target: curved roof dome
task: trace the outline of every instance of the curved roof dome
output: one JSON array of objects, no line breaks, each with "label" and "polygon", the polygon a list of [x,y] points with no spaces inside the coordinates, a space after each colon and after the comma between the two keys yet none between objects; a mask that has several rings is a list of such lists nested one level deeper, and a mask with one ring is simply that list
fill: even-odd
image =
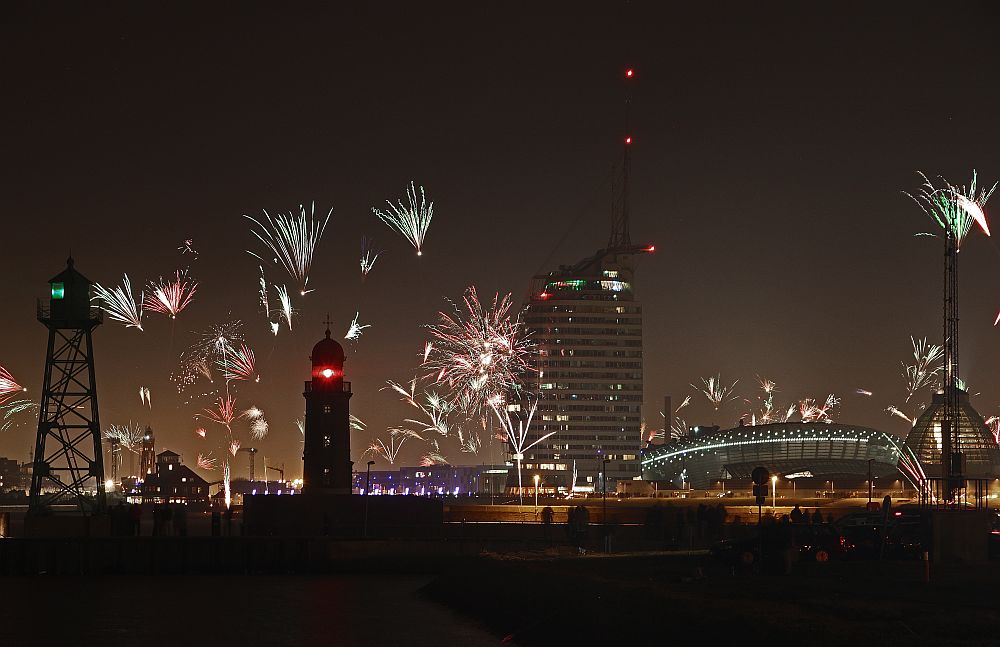
[{"label": "curved roof dome", "polygon": [[342,368],[345,360],[345,352],[342,346],[335,340],[331,338],[331,334],[329,329],[327,329],[325,338],[316,344],[313,348],[311,355],[311,359],[313,366],[320,366]]},{"label": "curved roof dome", "polygon": [[[1000,448],[983,419],[972,406],[967,392],[956,388],[959,413],[958,432],[958,447],[954,450],[964,452],[966,461],[965,476],[975,478],[992,478],[1000,475]],[[944,412],[945,398],[943,391],[933,395],[931,404],[920,416],[906,438],[905,445],[910,448],[920,461],[927,475],[935,477],[940,475],[942,446],[941,425]]]}]

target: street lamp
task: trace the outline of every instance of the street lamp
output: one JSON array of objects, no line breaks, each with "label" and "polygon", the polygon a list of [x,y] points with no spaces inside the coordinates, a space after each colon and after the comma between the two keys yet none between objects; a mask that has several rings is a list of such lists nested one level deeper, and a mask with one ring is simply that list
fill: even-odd
[{"label": "street lamp", "polygon": [[771,477],[772,489],[772,509],[774,509],[776,505],[776,485],[778,478],[776,474]]},{"label": "street lamp", "polygon": [[537,515],[538,501],[538,492],[540,477],[537,473],[534,476],[535,512]]},{"label": "street lamp", "polygon": [[607,531],[607,467],[610,462],[608,458],[603,458],[603,500],[602,523],[605,547],[606,552],[610,552],[609,537]]},{"label": "street lamp", "polygon": [[374,459],[367,462],[366,484],[364,496],[364,514],[363,537],[367,538],[368,534],[368,499],[370,488],[370,474],[371,468],[375,463]]},{"label": "street lamp", "polygon": [[872,466],[873,460],[875,459],[868,459],[868,499],[869,509],[872,502],[873,494]]}]

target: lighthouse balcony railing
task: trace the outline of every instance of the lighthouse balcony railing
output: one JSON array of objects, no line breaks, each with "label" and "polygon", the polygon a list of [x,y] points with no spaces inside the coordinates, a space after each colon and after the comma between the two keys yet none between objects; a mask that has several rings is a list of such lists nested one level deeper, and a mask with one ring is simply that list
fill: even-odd
[{"label": "lighthouse balcony railing", "polygon": [[[90,324],[95,323],[99,324],[103,322],[103,310],[95,306],[91,306],[87,308],[87,314],[85,319],[79,321],[65,317],[59,317],[58,319],[67,323],[77,323],[81,324],[85,323]],[[46,322],[53,321],[50,299],[43,299],[39,298],[36,302],[37,319],[42,322]]]},{"label": "lighthouse balcony railing", "polygon": [[[351,382],[347,381],[343,381],[341,384],[341,388],[340,391],[347,393],[351,393]],[[306,381],[304,384],[304,391],[308,393],[313,391],[313,381]]]}]

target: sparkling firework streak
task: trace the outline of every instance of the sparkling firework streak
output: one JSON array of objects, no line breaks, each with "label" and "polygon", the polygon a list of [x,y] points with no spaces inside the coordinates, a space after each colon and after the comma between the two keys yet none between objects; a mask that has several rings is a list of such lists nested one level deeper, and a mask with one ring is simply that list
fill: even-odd
[{"label": "sparkling firework streak", "polygon": [[214,471],[217,467],[217,459],[212,457],[211,451],[208,455],[198,453],[196,464],[198,468],[207,471]]},{"label": "sparkling firework streak", "polygon": [[270,307],[268,295],[266,277],[265,279],[263,267],[259,265],[259,269],[261,274],[258,280],[259,290],[259,298],[261,306],[264,309],[265,317],[270,318]]},{"label": "sparkling firework streak", "polygon": [[944,351],[941,346],[928,343],[926,338],[918,340],[911,336],[914,364],[908,366],[905,362],[901,363],[904,369],[903,374],[906,381],[907,393],[905,402],[909,402],[916,392],[929,386],[933,386],[936,378],[943,368],[941,361]]},{"label": "sparkling firework streak", "polygon": [[491,400],[515,397],[521,392],[523,376],[530,370],[528,360],[531,344],[520,320],[511,317],[511,297],[509,293],[501,299],[496,293],[490,308],[484,308],[479,299],[475,287],[469,287],[462,301],[463,309],[453,303],[454,314],[439,312],[438,323],[427,327],[434,339],[433,345],[425,346],[426,359],[423,364],[428,378],[445,387],[448,399],[457,402],[467,414],[481,415]]},{"label": "sparkling firework streak", "polygon": [[390,435],[388,444],[378,437],[369,447],[369,452],[373,455],[381,455],[390,465],[394,465],[399,452],[406,439],[406,435],[401,435],[393,434],[390,428]]},{"label": "sparkling firework streak", "polygon": [[994,438],[995,443],[1000,444],[1000,419],[996,416],[992,416],[985,421],[985,423],[989,428]]},{"label": "sparkling firework streak", "polygon": [[150,388],[143,386],[139,386],[139,392],[141,404],[145,405],[151,408],[151,399]]},{"label": "sparkling firework streak", "polygon": [[717,412],[726,401],[732,399],[734,389],[739,380],[735,381],[731,386],[725,387],[721,380],[721,374],[716,376],[707,378],[701,378],[703,386],[697,386],[691,383],[691,386],[703,394],[712,404]]},{"label": "sparkling firework streak", "polygon": [[188,278],[186,273],[178,270],[173,280],[165,280],[161,277],[158,282],[151,282],[147,285],[150,292],[143,300],[144,309],[164,314],[173,319],[190,304],[196,292],[198,283]]},{"label": "sparkling firework streak", "polygon": [[215,408],[207,408],[203,409],[204,414],[196,414],[202,417],[205,417],[227,428],[232,437],[232,423],[235,418],[235,399],[229,395],[224,398],[220,396],[217,400]]},{"label": "sparkling firework streak", "polygon": [[686,437],[690,435],[690,428],[687,422],[683,418],[674,417],[671,423],[670,436],[672,440]]},{"label": "sparkling firework streak", "polygon": [[359,312],[357,312],[347,331],[344,338],[350,341],[355,341],[360,337],[363,330],[371,327],[371,325],[363,325],[358,323]]},{"label": "sparkling firework streak", "polygon": [[104,433],[104,438],[119,445],[124,449],[137,454],[145,435],[144,430],[137,424],[130,422],[125,425],[120,425],[112,424]]},{"label": "sparkling firework streak", "polygon": [[[282,285],[283,286],[275,286],[278,296],[281,309],[279,313],[280,317],[284,319],[290,331],[292,330],[292,320],[294,313],[289,294],[286,286]],[[275,336],[277,333],[275,330]]]},{"label": "sparkling firework streak", "polygon": [[449,465],[448,459],[438,451],[436,449],[427,452],[421,457],[420,464],[423,467],[427,467],[441,465]]},{"label": "sparkling firework streak", "polygon": [[375,249],[374,244],[374,239],[370,239],[362,235],[361,253],[360,258],[360,267],[362,275],[362,281],[369,274],[378,258],[385,251]]},{"label": "sparkling firework streak", "polygon": [[256,406],[252,406],[240,415],[249,421],[250,427],[250,434],[253,439],[259,441],[266,437],[269,429],[268,423],[264,417],[264,412]]},{"label": "sparkling firework streak", "polygon": [[873,395],[873,393],[869,390],[861,388],[859,388],[855,391],[857,395],[867,396],[869,397]]},{"label": "sparkling firework streak", "polygon": [[916,423],[916,418],[912,419],[908,416],[902,411],[893,405],[889,405],[885,411],[891,416],[898,417],[905,421],[913,427]]},{"label": "sparkling firework streak", "polygon": [[144,300],[141,293],[138,304],[131,291],[131,283],[126,273],[123,280],[123,286],[117,286],[111,289],[106,288],[98,283],[93,284],[95,295],[92,300],[97,301],[100,308],[113,320],[122,323],[127,327],[135,327],[142,332],[142,311],[140,305]]},{"label": "sparkling firework streak", "polygon": [[681,410],[689,405],[691,401],[691,396],[687,395],[677,408],[674,411],[674,413],[678,413]]},{"label": "sparkling firework streak", "polygon": [[526,418],[519,414],[512,418],[510,406],[502,410],[494,400],[489,403],[504,433],[504,439],[510,446],[512,458],[517,464],[519,497],[523,503],[522,475],[521,468],[525,452],[556,433],[555,431],[542,435],[529,442],[529,430],[532,419],[537,409],[538,401],[533,400]]},{"label": "sparkling firework streak", "polygon": [[217,365],[222,372],[225,380],[238,380],[259,382],[259,375],[255,375],[255,359],[253,351],[242,341],[238,347],[232,347],[229,352],[225,353],[217,359]]},{"label": "sparkling firework streak", "polygon": [[199,253],[193,247],[193,239],[185,239],[182,245],[177,248],[183,255],[187,254],[191,254],[195,257],[197,257]]},{"label": "sparkling firework streak", "polygon": [[22,423],[17,421],[14,416],[26,412],[35,412],[38,408],[38,404],[30,400],[22,399],[15,399],[0,402],[0,409],[3,413],[3,423],[0,427],[0,431],[6,431],[13,428],[19,427]]},{"label": "sparkling firework streak", "polygon": [[825,402],[821,405],[816,404],[815,400],[808,398],[799,402],[799,411],[802,422],[806,423],[817,422],[831,422],[831,411],[839,404],[839,400],[832,394],[827,396]]},{"label": "sparkling firework streak", "polygon": [[228,459],[224,462],[223,469],[223,479],[224,499],[227,510],[231,507],[231,480],[230,465]]},{"label": "sparkling firework streak", "polygon": [[194,433],[202,438],[205,438],[207,434],[207,430],[204,428],[197,428]]},{"label": "sparkling firework streak", "polygon": [[403,235],[415,248],[418,256],[422,256],[422,245],[433,216],[433,203],[427,203],[423,186],[420,187],[420,204],[417,203],[415,184],[411,181],[411,187],[407,192],[408,206],[401,201],[396,205],[387,200],[389,211],[383,212],[373,206],[372,211],[383,223]]},{"label": "sparkling firework streak", "polygon": [[924,181],[916,196],[909,195],[939,227],[946,232],[950,232],[959,248],[971,229],[973,223],[977,224],[986,236],[991,236],[983,208],[997,186],[996,184],[986,189],[977,189],[977,175],[974,170],[968,187],[952,185],[942,178],[943,186],[936,188],[923,173],[919,173]]},{"label": "sparkling firework streak", "polygon": [[233,440],[229,446],[229,450],[233,457],[236,456],[242,444],[237,440]]},{"label": "sparkling firework streak", "polygon": [[[305,207],[300,204],[300,213],[297,217],[291,212],[286,215],[282,214],[273,218],[264,210],[266,224],[248,215],[243,215],[261,230],[251,229],[251,233],[266,246],[275,264],[281,265],[296,282],[299,287],[300,295],[304,295],[311,291],[308,287],[309,273],[315,251],[333,211],[332,207],[324,220],[320,223],[315,217],[315,203],[312,203],[311,214],[307,214]],[[253,251],[246,250],[253,256],[265,262],[265,259]]]}]

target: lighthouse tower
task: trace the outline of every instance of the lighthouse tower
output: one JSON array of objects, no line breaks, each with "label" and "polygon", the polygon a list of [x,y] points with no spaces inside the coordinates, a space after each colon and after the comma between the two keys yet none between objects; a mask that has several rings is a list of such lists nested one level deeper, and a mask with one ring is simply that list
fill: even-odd
[{"label": "lighthouse tower", "polygon": [[39,419],[32,468],[28,516],[46,514],[54,504],[75,504],[83,515],[102,513],[106,507],[103,463],[92,335],[94,330],[102,321],[101,312],[91,304],[91,282],[74,268],[74,261],[69,257],[65,270],[50,280],[50,298],[47,303],[40,300],[37,307],[37,318],[49,331]]},{"label": "lighthouse tower", "polygon": [[332,337],[328,326],[325,337],[314,346],[311,356],[312,367],[311,380],[306,382],[303,395],[306,401],[304,436],[303,494],[350,494],[352,485],[352,463],[350,459],[350,438],[349,401],[352,395],[350,382],[344,380],[345,351]]}]

